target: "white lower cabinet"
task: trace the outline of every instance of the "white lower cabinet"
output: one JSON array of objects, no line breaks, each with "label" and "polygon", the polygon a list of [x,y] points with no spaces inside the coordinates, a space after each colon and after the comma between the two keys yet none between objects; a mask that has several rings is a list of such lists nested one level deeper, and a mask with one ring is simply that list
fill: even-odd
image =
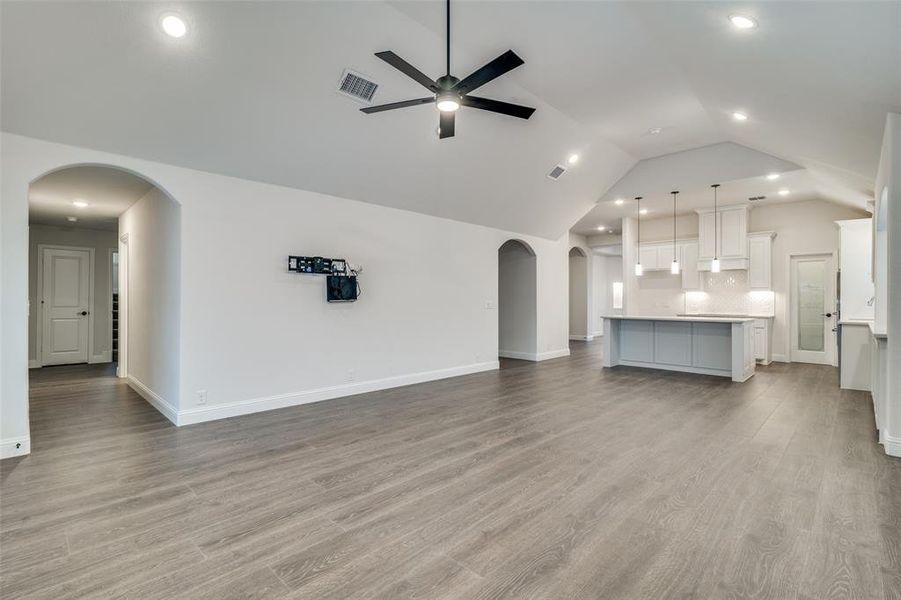
[{"label": "white lower cabinet", "polygon": [[754,325],[754,355],[756,360],[764,365],[768,365],[772,360],[772,336],[773,318],[755,318]]}]

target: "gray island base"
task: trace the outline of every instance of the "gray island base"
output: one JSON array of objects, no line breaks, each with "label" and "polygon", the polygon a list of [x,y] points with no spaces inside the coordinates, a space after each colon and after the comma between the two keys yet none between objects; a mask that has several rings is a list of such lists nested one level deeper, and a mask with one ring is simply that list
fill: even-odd
[{"label": "gray island base", "polygon": [[604,368],[622,365],[729,377],[736,382],[744,382],[755,374],[755,364],[753,318],[685,317],[646,317],[604,316],[603,363]]}]

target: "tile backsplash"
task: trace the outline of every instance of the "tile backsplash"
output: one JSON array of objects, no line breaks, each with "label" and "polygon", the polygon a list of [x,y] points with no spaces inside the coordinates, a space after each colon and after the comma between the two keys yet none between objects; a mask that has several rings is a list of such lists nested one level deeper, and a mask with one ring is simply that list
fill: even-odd
[{"label": "tile backsplash", "polygon": [[685,313],[702,313],[773,315],[775,311],[775,297],[772,291],[751,290],[747,276],[747,271],[726,271],[718,273],[701,273],[701,291],[685,292]]}]

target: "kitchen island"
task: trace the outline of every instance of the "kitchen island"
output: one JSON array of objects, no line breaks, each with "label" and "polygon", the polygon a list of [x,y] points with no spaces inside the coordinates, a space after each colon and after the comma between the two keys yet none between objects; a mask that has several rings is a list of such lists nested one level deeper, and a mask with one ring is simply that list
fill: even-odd
[{"label": "kitchen island", "polygon": [[603,363],[604,368],[623,365],[729,377],[735,382],[743,382],[753,376],[755,369],[754,318],[742,318],[666,316],[604,316]]}]

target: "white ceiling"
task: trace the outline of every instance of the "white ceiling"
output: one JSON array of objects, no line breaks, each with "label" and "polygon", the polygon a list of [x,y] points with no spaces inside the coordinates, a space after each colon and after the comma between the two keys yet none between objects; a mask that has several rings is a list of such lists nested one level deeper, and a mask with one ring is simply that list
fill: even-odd
[{"label": "white ceiling", "polygon": [[[556,239],[583,215],[639,160],[730,140],[804,168],[807,185],[820,197],[859,206],[872,189],[886,111],[901,111],[901,2],[596,2],[558,1],[454,2],[452,70],[461,77],[511,47],[527,64],[479,90],[480,95],[538,107],[530,122],[464,108],[458,115],[456,138],[438,141],[436,113],[430,105],[368,116],[333,90],[344,67],[360,71],[380,82],[377,103],[420,97],[424,91],[371,53],[389,48],[434,77],[443,70],[443,9],[435,2],[154,3],[2,2],[2,128],[7,131],[221,173],[347,197]],[[156,26],[160,13],[173,9],[188,18],[191,31],[182,41],[165,38]],[[576,150],[583,160],[555,183],[545,172]],[[734,11],[754,15],[761,24],[755,31],[735,31],[726,19]],[[728,115],[740,108],[751,116],[746,123],[734,123]]]},{"label": "white ceiling", "polygon": [[[117,230],[119,216],[153,187],[149,182],[127,172],[105,167],[80,166],[53,172],[34,182],[29,189],[29,222],[35,224],[75,226],[97,229]],[[89,203],[86,208],[78,208],[72,204],[76,199]],[[79,219],[74,223],[67,221],[70,216]]]}]

